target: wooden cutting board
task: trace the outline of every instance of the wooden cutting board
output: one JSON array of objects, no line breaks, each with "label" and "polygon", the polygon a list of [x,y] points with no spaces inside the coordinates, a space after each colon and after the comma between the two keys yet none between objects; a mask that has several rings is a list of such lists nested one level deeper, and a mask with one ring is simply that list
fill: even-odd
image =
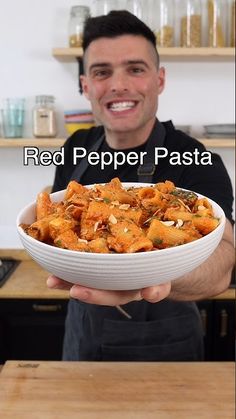
[{"label": "wooden cutting board", "polygon": [[5,364],[0,374],[0,416],[4,419],[59,419],[63,418],[76,419],[210,419],[234,419],[234,363],[136,363],[54,362],[10,361]]}]

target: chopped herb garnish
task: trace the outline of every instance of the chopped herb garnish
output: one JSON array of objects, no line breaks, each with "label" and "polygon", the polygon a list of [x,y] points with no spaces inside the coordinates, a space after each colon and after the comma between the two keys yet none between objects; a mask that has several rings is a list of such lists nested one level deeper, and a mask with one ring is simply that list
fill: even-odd
[{"label": "chopped herb garnish", "polygon": [[163,243],[163,240],[159,238],[155,238],[153,241],[154,246],[157,246]]},{"label": "chopped herb garnish", "polygon": [[175,190],[174,190],[169,193],[176,196],[180,195],[179,194],[179,191]]},{"label": "chopped herb garnish", "polygon": [[170,194],[190,200],[195,199],[197,199],[197,195],[194,193],[190,191],[185,191],[181,189],[177,190],[179,189],[174,189],[174,190],[170,192]]}]

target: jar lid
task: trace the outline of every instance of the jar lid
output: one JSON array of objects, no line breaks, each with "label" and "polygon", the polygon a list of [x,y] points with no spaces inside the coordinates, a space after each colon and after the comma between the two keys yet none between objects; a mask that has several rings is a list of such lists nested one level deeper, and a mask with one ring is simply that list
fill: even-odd
[{"label": "jar lid", "polygon": [[90,15],[90,8],[86,6],[72,6],[70,11],[71,15],[72,15],[76,16],[75,15],[79,16],[77,15],[84,17],[89,17]]},{"label": "jar lid", "polygon": [[47,102],[53,103],[55,99],[54,96],[50,95],[37,95],[36,98],[36,103],[49,103]]}]

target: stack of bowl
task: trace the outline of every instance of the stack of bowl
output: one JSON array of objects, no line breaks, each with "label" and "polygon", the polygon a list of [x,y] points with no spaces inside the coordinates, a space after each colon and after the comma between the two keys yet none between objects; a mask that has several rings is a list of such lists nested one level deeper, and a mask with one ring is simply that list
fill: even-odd
[{"label": "stack of bowl", "polygon": [[71,135],[76,131],[80,129],[87,129],[93,127],[95,124],[94,118],[92,113],[91,110],[85,109],[83,110],[69,110],[64,112],[64,114],[65,126],[69,135]]}]

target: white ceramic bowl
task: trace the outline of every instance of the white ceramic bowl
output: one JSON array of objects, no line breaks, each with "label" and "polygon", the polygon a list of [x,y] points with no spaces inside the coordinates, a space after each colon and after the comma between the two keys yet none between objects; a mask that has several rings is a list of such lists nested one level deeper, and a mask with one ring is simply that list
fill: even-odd
[{"label": "white ceramic bowl", "polygon": [[[21,227],[18,226],[22,223],[29,224],[35,221],[35,202],[28,205],[20,212],[17,218],[17,227],[20,238],[25,249],[36,262],[49,272],[72,283],[78,283],[82,285],[99,289],[118,290],[125,290],[138,289],[167,282],[178,278],[194,269],[200,265],[208,258],[218,245],[222,237],[225,224],[225,216],[223,211],[220,206],[208,198],[213,207],[214,213],[216,217],[220,218],[220,224],[213,232],[195,241],[175,247],[154,251],[126,254],[103,254],[72,251],[51,246],[36,240],[25,233]],[[63,200],[65,191],[61,191],[51,194],[51,199],[56,202]],[[125,183],[124,186],[146,186],[146,184]]]}]

